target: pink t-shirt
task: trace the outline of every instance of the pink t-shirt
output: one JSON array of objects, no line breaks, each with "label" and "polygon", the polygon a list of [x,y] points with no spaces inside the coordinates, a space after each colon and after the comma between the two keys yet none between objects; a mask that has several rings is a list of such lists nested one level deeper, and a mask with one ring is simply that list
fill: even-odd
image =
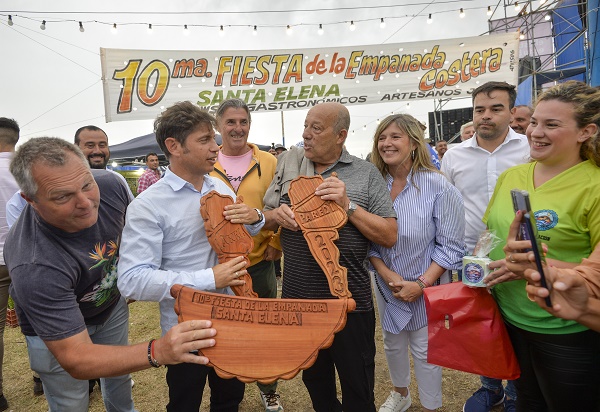
[{"label": "pink t-shirt", "polygon": [[250,150],[246,153],[239,156],[232,156],[224,155],[220,150],[218,154],[218,160],[222,167],[236,193],[242,180],[242,179],[248,170],[252,157],[252,150]]}]

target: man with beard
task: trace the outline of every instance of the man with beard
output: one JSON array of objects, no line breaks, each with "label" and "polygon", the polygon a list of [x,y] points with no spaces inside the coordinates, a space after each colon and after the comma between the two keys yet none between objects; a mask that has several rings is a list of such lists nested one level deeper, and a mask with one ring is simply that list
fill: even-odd
[{"label": "man with beard", "polygon": [[[515,110],[514,105],[516,97],[515,86],[502,82],[487,82],[474,90],[472,95],[474,111],[473,121],[475,129],[474,137],[463,142],[446,153],[441,170],[460,191],[464,199],[466,224],[465,239],[468,249],[467,253],[472,254],[480,234],[486,228],[482,218],[492,195],[499,175],[508,168],[529,161],[529,146],[526,136],[517,133],[509,127]],[[504,402],[505,411],[515,411],[516,390],[512,381],[507,381],[506,396],[501,380],[481,376],[482,387],[464,404],[464,412],[489,411],[494,406]],[[497,270],[506,270],[504,267]]]},{"label": "man with beard", "polygon": [[[80,128],[76,131],[74,139],[74,144],[78,146],[82,151],[87,159],[92,169],[106,169],[110,157],[110,153],[107,134],[99,127],[93,125],[89,125]],[[133,195],[124,177],[118,173],[114,172],[117,176],[128,189],[130,200],[133,200]],[[112,172],[109,168],[108,170]]]},{"label": "man with beard", "polygon": [[526,130],[529,125],[531,117],[533,113],[533,109],[526,105],[519,105],[515,107],[515,111],[513,116],[513,120],[511,121],[510,126],[514,131],[521,134],[525,134]]},{"label": "man with beard", "polygon": [[440,160],[440,162],[443,158],[448,149],[448,145],[446,141],[444,140],[440,140],[436,142],[435,148],[437,153]]}]

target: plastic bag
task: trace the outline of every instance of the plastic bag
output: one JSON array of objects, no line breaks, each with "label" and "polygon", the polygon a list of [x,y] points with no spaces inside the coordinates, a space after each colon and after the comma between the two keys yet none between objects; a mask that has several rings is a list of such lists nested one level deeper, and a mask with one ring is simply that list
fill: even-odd
[{"label": "plastic bag", "polygon": [[493,297],[484,288],[471,288],[457,282],[423,289],[428,319],[428,363],[453,369],[499,379],[517,379],[520,375],[520,368],[498,307]]}]

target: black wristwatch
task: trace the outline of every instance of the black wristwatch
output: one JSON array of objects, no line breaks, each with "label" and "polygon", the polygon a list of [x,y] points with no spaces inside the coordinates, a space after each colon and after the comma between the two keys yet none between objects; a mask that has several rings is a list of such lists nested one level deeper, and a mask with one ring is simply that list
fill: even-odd
[{"label": "black wristwatch", "polygon": [[256,210],[258,215],[258,220],[250,224],[251,225],[255,225],[262,221],[264,217],[262,212],[258,209],[256,208],[253,210]]}]

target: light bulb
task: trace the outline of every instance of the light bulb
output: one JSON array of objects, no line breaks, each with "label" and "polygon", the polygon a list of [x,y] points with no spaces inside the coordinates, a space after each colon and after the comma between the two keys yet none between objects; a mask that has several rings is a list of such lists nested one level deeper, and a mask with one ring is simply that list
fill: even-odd
[{"label": "light bulb", "polygon": [[318,33],[318,35],[323,35],[324,31],[322,25],[323,24],[319,24]]},{"label": "light bulb", "polygon": [[115,23],[113,23],[113,25],[111,29],[111,31],[113,34],[117,34],[118,30],[117,28],[117,24]]},{"label": "light bulb", "polygon": [[219,32],[219,36],[224,36],[225,32],[224,31],[224,26],[222,25],[220,25]]},{"label": "light bulb", "polygon": [[432,14],[429,14],[427,21],[428,24],[432,24]]},{"label": "light bulb", "polygon": [[386,22],[385,24],[384,18],[381,18],[380,23],[380,28],[382,28],[382,29],[386,27]]},{"label": "light bulb", "polygon": [[463,9],[464,8],[460,8],[460,10],[459,14],[460,18],[464,18],[465,17],[465,13]]},{"label": "light bulb", "polygon": [[42,30],[46,30],[46,22],[47,21],[43,20],[40,26],[41,31]]},{"label": "light bulb", "polygon": [[356,27],[353,21],[351,21],[350,26],[350,30],[353,31],[357,28]]},{"label": "light bulb", "polygon": [[517,11],[519,11],[519,6],[518,2],[515,2],[514,4],[516,12]]},{"label": "light bulb", "polygon": [[152,28],[152,24],[149,24],[148,27],[148,31],[147,29],[148,34],[152,34],[153,30]]},{"label": "light bulb", "polygon": [[253,27],[253,33],[252,33],[255,37],[257,34],[257,27],[255,24]]},{"label": "light bulb", "polygon": [[286,30],[286,34],[288,35],[292,35],[293,33],[293,31],[290,25],[287,25]]},{"label": "light bulb", "polygon": [[11,15],[8,15],[8,24],[9,26],[13,26],[13,22],[12,17]]},{"label": "light bulb", "polygon": [[492,15],[492,11],[491,6],[488,6],[487,13],[488,16],[491,16]]},{"label": "light bulb", "polygon": [[189,35],[190,33],[190,29],[189,31],[188,26],[189,25],[185,24],[183,30],[184,35]]},{"label": "light bulb", "polygon": [[552,18],[551,17],[550,13],[547,13],[544,17],[545,20],[548,21]]},{"label": "light bulb", "polygon": [[84,28],[82,23],[80,20],[79,25],[79,31],[83,33],[84,31],[85,33],[85,28]]}]

